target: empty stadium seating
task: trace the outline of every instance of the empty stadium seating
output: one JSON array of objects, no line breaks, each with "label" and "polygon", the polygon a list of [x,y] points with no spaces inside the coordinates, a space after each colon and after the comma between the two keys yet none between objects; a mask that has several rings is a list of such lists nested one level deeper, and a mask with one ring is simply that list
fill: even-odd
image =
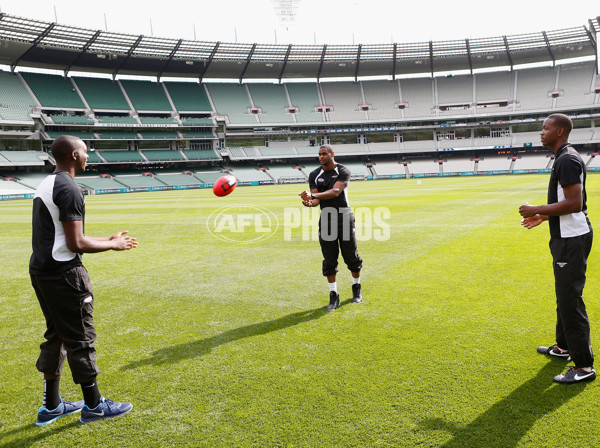
[{"label": "empty stadium seating", "polygon": [[515,170],[541,170],[549,168],[549,163],[551,167],[552,160],[549,153],[544,152],[539,154],[524,154],[515,159],[512,169]]},{"label": "empty stadium seating", "polygon": [[144,124],[154,124],[159,125],[172,126],[177,125],[177,124],[176,120],[172,117],[164,117],[144,116],[140,116],[139,118],[141,123]]},{"label": "empty stadium seating", "polygon": [[319,97],[316,83],[289,83],[285,85],[292,105],[298,109],[294,115],[297,123],[305,123],[324,122],[324,117],[323,112],[317,112],[317,106],[321,105]]},{"label": "empty stadium seating", "polygon": [[184,150],[183,153],[185,157],[189,160],[212,160],[219,159],[219,157],[214,150],[210,149],[202,149],[198,150]]},{"label": "empty stadium seating", "polygon": [[521,70],[516,71],[517,89],[517,110],[547,110],[552,108],[552,97],[551,93],[555,88],[555,71],[550,68],[533,68],[535,69]]},{"label": "empty stadium seating", "polygon": [[7,195],[18,195],[29,194],[34,193],[35,189],[29,187],[18,182],[4,179],[0,179],[0,196]]},{"label": "empty stadium seating", "polygon": [[36,102],[24,85],[18,75],[5,72],[0,70],[0,121],[10,121],[34,123],[30,116],[32,108],[36,106]]},{"label": "empty stadium seating", "polygon": [[[475,88],[475,103],[478,105],[476,113],[480,115],[488,115],[494,113],[501,113],[512,112],[514,104],[514,73],[505,71],[503,72],[497,72],[478,74],[474,76]],[[507,104],[503,106],[500,104]]]},{"label": "empty stadium seating", "polygon": [[487,154],[480,157],[477,163],[477,172],[496,171],[508,171],[511,169],[512,161],[512,157],[504,155],[499,155]]},{"label": "empty stadium seating", "polygon": [[259,124],[257,116],[250,112],[252,105],[245,85],[218,83],[207,83],[207,87],[218,115],[227,116],[231,125],[242,124]]},{"label": "empty stadium seating", "polygon": [[443,162],[442,167],[443,173],[465,173],[474,171],[474,162],[471,158],[467,157],[462,157],[453,155],[452,157],[449,157]]},{"label": "empty stadium seating", "polygon": [[[469,76],[454,76],[452,77],[441,77],[435,78],[437,91],[437,103],[438,107],[442,106],[468,104],[470,105],[474,103],[473,92],[473,77]],[[446,113],[451,115],[454,111],[451,110]],[[472,113],[473,109],[469,109],[469,113]]]},{"label": "empty stadium seating", "polygon": [[172,108],[166,95],[162,84],[154,82],[137,80],[123,80],[119,81],[125,90],[127,95],[134,107],[138,111],[156,111],[171,112]]},{"label": "empty stadium seating", "polygon": [[164,84],[166,87],[177,110],[181,112],[191,111],[194,112],[211,112],[212,108],[203,86],[197,83],[183,82],[165,82]]},{"label": "empty stadium seating", "polygon": [[48,173],[45,172],[41,173],[20,173],[16,176],[15,176],[20,184],[32,189],[35,190],[43,180],[47,177]]},{"label": "empty stadium seating", "polygon": [[[126,164],[177,166],[197,170],[192,174],[156,172],[157,176],[142,176],[134,170],[126,175],[116,172],[113,179],[86,176],[86,187],[100,190],[172,187],[178,185],[210,184],[223,174],[217,166],[232,160],[231,170],[241,183],[303,181],[310,168],[299,170],[294,167],[297,163],[317,166],[318,142],[331,138],[338,161],[350,167],[354,178],[424,176],[543,171],[553,166],[548,151],[531,151],[541,146],[539,129],[544,116],[553,112],[566,112],[578,119],[569,141],[588,152],[585,159],[593,171],[600,168],[600,158],[591,156],[600,142],[598,118],[581,116],[600,109],[600,94],[594,88],[600,84],[593,61],[570,64],[453,76],[334,82],[240,83],[157,82],[62,76],[25,72],[12,74],[0,70],[0,123],[9,125],[6,141],[14,137],[9,126],[21,124],[19,139],[36,139],[38,129],[42,140],[51,140],[61,135],[75,135],[85,140],[99,151],[90,151],[88,163],[94,165],[111,164],[117,169]],[[35,170],[46,170],[52,161],[44,151],[0,151],[0,166],[39,166]],[[32,173],[30,177],[13,181],[27,189],[35,188],[41,173]],[[210,149],[218,138],[232,145],[221,149]],[[358,134],[365,134],[367,143],[356,143]],[[255,169],[256,163],[264,163],[265,170]],[[371,168],[359,160],[373,160]],[[507,154],[497,154],[499,149],[507,150]],[[464,126],[475,131],[458,130]]]},{"label": "empty stadium seating", "polygon": [[88,116],[76,115],[48,115],[54,124],[64,124],[87,125],[95,125],[94,121]]},{"label": "empty stadium seating", "polygon": [[94,190],[126,190],[128,187],[112,178],[108,178],[97,176],[77,176],[75,179],[76,182],[86,188]]},{"label": "empty stadium seating", "polygon": [[160,181],[158,177],[154,176],[149,176],[138,174],[136,175],[118,175],[114,176],[114,180],[127,187],[132,189],[141,188],[164,187],[166,184]]},{"label": "empty stadium seating", "polygon": [[316,158],[318,157],[318,153],[319,147],[317,146],[295,146],[295,148],[299,155],[306,156],[313,156]]},{"label": "empty stadium seating", "polygon": [[101,130],[96,131],[100,139],[119,140],[135,140],[140,138],[137,133],[132,131],[108,130],[101,129]]},{"label": "empty stadium seating", "polygon": [[213,170],[215,169],[208,171],[199,170],[194,172],[194,177],[195,177],[205,184],[212,184],[219,178],[225,174],[219,170]]},{"label": "empty stadium seating", "polygon": [[437,159],[428,158],[426,159],[417,159],[409,161],[407,165],[409,172],[414,175],[419,174],[436,174],[440,173],[440,165]]},{"label": "empty stadium seating", "polygon": [[362,162],[356,162],[348,161],[344,160],[339,161],[350,170],[351,174],[351,178],[356,179],[365,179],[373,176],[368,167]]},{"label": "empty stadium seating", "polygon": [[214,126],[214,122],[212,118],[195,118],[185,117],[181,119],[183,127],[184,126],[195,126],[200,127],[207,126],[209,127]]},{"label": "empty stadium seating", "polygon": [[332,110],[327,113],[331,122],[362,122],[366,120],[367,116],[360,106],[365,103],[359,83],[339,83],[329,82],[321,84],[325,106],[332,106]]},{"label": "empty stadium seating", "polygon": [[152,131],[144,129],[139,132],[143,139],[159,139],[163,140],[167,139],[171,140],[175,139],[179,139],[181,138],[177,132],[173,131]]},{"label": "empty stadium seating", "polygon": [[273,180],[265,172],[253,167],[248,167],[236,166],[230,169],[230,171],[238,180],[240,182],[268,182]]},{"label": "empty stadium seating", "polygon": [[407,172],[403,164],[396,160],[394,161],[378,161],[373,165],[373,169],[377,176],[406,176]]},{"label": "empty stadium seating", "polygon": [[167,150],[143,150],[143,155],[150,161],[171,161],[186,160],[183,156],[179,151]]},{"label": "empty stadium seating", "polygon": [[96,116],[99,123],[108,124],[126,124],[137,125],[138,121],[135,117],[129,116]]},{"label": "empty stadium seating", "polygon": [[182,131],[182,135],[184,139],[211,139],[215,137],[213,133],[210,131]]},{"label": "empty stadium seating", "polygon": [[403,118],[403,112],[398,105],[400,102],[398,81],[364,81],[362,84],[365,97],[365,101],[369,106],[367,113],[370,120],[390,120],[394,119],[399,120]]},{"label": "empty stadium seating", "polygon": [[294,123],[293,114],[287,113],[287,108],[290,106],[283,86],[279,84],[247,84],[255,106],[260,108],[259,120],[263,123]]},{"label": "empty stadium seating", "polygon": [[128,111],[130,108],[117,81],[103,78],[79,77],[73,77],[74,80],[88,104],[94,110]]},{"label": "empty stadium seating", "polygon": [[417,118],[415,117],[432,118],[435,114],[434,110],[433,89],[433,81],[429,78],[417,78],[413,79],[404,79],[400,80],[401,100],[406,106],[404,110],[404,116],[407,118]]},{"label": "empty stadium seating", "polygon": [[588,168],[600,169],[600,156],[598,155],[596,155],[590,159],[587,165]]},{"label": "empty stadium seating", "polygon": [[192,175],[180,173],[157,173],[156,178],[162,183],[166,185],[173,186],[182,186],[199,185],[202,183],[199,179]]},{"label": "empty stadium seating", "polygon": [[24,72],[21,74],[31,89],[42,106],[52,108],[81,109],[86,109],[70,78],[62,77],[62,76],[38,73]]},{"label": "empty stadium seating", "polygon": [[87,163],[89,164],[100,163],[104,163],[104,159],[101,158],[99,154],[95,151],[88,151],[88,159]]},{"label": "empty stadium seating", "polygon": [[264,147],[264,146],[258,148],[261,154],[262,155],[267,157],[288,156],[297,156],[298,154],[293,146],[276,146]]},{"label": "empty stadium seating", "polygon": [[303,172],[296,168],[291,166],[271,166],[266,167],[266,174],[270,177],[274,179],[278,183],[284,183],[287,181],[305,181],[307,178]]},{"label": "empty stadium seating", "polygon": [[104,151],[99,151],[99,153],[103,159],[110,163],[111,162],[115,163],[120,162],[120,163],[127,162],[145,162],[146,160],[140,153],[136,151],[118,150],[102,150]]},{"label": "empty stadium seating", "polygon": [[596,94],[590,89],[594,78],[595,68],[593,63],[585,63],[581,64],[577,64],[561,65],[557,71],[558,77],[558,86],[557,90],[559,95],[556,100],[556,107],[559,109],[577,107],[594,104]]},{"label": "empty stadium seating", "polygon": [[62,135],[69,135],[77,137],[83,140],[95,140],[96,138],[94,132],[69,130],[70,131],[59,131],[47,130],[46,133],[51,139],[55,139]]}]

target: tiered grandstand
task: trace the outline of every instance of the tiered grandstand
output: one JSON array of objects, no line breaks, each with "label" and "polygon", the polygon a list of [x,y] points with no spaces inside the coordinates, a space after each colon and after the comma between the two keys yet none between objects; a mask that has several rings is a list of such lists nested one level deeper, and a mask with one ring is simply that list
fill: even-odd
[{"label": "tiered grandstand", "polygon": [[[306,174],[317,166],[316,155],[320,143],[332,143],[339,161],[349,166],[355,179],[545,172],[552,168],[553,159],[538,141],[542,119],[553,111],[569,114],[576,125],[571,136],[591,171],[600,170],[600,82],[595,39],[600,28],[597,17],[582,27],[496,38],[410,44],[310,46],[212,43],[142,37],[60,26],[60,33],[52,24],[0,13],[0,159],[0,197],[25,197],[31,194],[45,173],[55,164],[48,151],[53,139],[64,134],[80,136],[89,146],[88,173],[78,181],[90,193],[208,187],[225,171],[236,175],[240,185],[306,181]],[[146,76],[142,79],[130,79],[129,75]]]}]

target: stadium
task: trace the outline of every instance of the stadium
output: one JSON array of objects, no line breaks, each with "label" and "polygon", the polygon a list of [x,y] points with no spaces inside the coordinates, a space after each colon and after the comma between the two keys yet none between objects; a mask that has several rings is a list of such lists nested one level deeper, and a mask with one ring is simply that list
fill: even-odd
[{"label": "stadium", "polygon": [[[306,161],[315,159],[315,144],[332,143],[340,160],[348,164],[357,179],[430,176],[541,172],[548,170],[553,162],[538,140],[539,121],[551,111],[566,111],[576,120],[571,142],[582,146],[590,171],[600,167],[597,155],[600,132],[595,126],[600,102],[600,79],[597,74],[597,18],[584,27],[533,34],[459,41],[407,44],[336,46],[312,46],[237,44],[162,39],[89,30],[1,15],[3,52],[0,63],[12,69],[0,72],[3,88],[1,113],[3,130],[0,136],[3,197],[30,197],[41,175],[52,162],[47,150],[54,138],[65,133],[81,137],[94,151],[89,161],[90,171],[80,182],[90,194],[211,185],[222,171],[232,172],[243,185],[306,181]],[[19,66],[61,70],[62,75],[13,71]],[[72,71],[108,74],[110,78],[67,76]],[[239,83],[202,83],[203,78],[233,78]],[[119,75],[145,75],[156,80],[115,79]],[[196,78],[196,82],[159,81],[163,77]],[[509,71],[477,73],[487,69],[506,66]],[[547,66],[518,70],[514,68],[542,63]],[[388,76],[390,80],[358,80],[375,76]],[[355,78],[348,82],[331,82],[329,78]],[[313,82],[281,82],[296,79],[317,79]],[[251,82],[256,78],[275,80],[270,83]],[[564,63],[588,57],[588,62]],[[429,77],[416,77],[424,71]]]},{"label": "stadium", "polygon": [[[546,231],[526,232],[519,226],[518,206],[526,201],[543,204],[554,155],[540,144],[541,122],[552,112],[566,113],[575,123],[570,140],[587,163],[590,221],[599,222],[600,125],[599,16],[572,28],[494,37],[411,43],[329,45],[237,43],[164,38],[90,29],[0,13],[0,199],[4,284],[0,287],[3,360],[0,446],[78,446],[102,443],[111,446],[447,446],[550,447],[600,444],[595,422],[600,394],[596,384],[559,387],[550,380],[565,364],[536,357],[535,346],[553,337],[554,298]],[[91,430],[65,418],[48,429],[33,426],[40,393],[35,363],[44,323],[26,271],[31,245],[31,200],[41,181],[57,166],[48,148],[61,135],[78,136],[89,147],[87,171],[74,178],[87,195],[89,232],[103,234],[125,225],[140,241],[140,248],[123,256],[85,256],[99,300],[96,308],[102,387],[135,403],[136,409],[126,418],[100,423]],[[319,246],[299,229],[283,229],[316,162],[320,144],[332,144],[336,160],[352,170],[352,205],[388,209],[391,239],[358,241],[365,260],[365,303],[358,308],[346,301],[334,314],[323,309],[326,285],[321,277]],[[267,240],[225,241],[206,231],[211,215],[223,207],[242,204],[269,212],[280,225]],[[585,289],[595,345],[600,265],[593,250]],[[236,176],[239,188],[227,198],[215,198],[209,188],[226,172]],[[75,397],[80,391],[65,378],[62,393]]]}]

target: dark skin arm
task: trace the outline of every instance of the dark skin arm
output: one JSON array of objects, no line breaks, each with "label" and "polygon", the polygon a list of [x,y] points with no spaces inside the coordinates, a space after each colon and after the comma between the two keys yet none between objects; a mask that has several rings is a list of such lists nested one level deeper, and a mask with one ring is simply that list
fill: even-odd
[{"label": "dark skin arm", "polygon": [[564,186],[563,191],[565,199],[556,203],[536,206],[527,204],[522,205],[518,210],[523,219],[520,224],[529,229],[538,226],[550,216],[558,216],[580,212],[583,206],[583,189],[582,184],[577,183]]},{"label": "dark skin arm", "polygon": [[310,192],[304,191],[299,195],[303,201],[303,205],[311,207],[312,206],[317,206],[320,202],[320,200],[324,200],[331,199],[338,197],[345,188],[346,184],[340,181],[337,181],[332,188],[323,192],[319,193],[317,189],[312,189],[311,191],[316,197],[315,199],[311,199]]},{"label": "dark skin arm", "polygon": [[68,248],[75,253],[94,253],[112,250],[118,251],[131,249],[137,247],[137,239],[127,235],[128,231],[119,232],[109,237],[103,237],[99,238],[93,237],[88,237],[83,234],[83,221],[62,221]]}]

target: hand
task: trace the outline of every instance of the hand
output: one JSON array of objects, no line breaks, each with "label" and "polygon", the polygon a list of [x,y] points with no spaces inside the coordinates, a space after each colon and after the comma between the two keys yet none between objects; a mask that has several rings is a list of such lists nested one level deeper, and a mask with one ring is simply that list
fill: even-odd
[{"label": "hand", "polygon": [[521,225],[527,229],[531,229],[537,226],[543,222],[544,220],[541,216],[536,214],[536,215],[524,218],[521,221]]},{"label": "hand", "polygon": [[129,250],[137,247],[138,243],[136,238],[128,236],[128,231],[121,231],[123,232],[118,232],[111,236],[110,240],[115,242],[114,250]]},{"label": "hand", "polygon": [[299,194],[299,195],[303,201],[309,201],[311,198],[311,193],[307,192],[308,191],[303,191],[303,192]]},{"label": "hand", "polygon": [[527,202],[519,207],[519,211],[520,215],[524,218],[532,217],[536,215],[537,214],[536,207],[528,204]]},{"label": "hand", "polygon": [[303,200],[302,203],[305,207],[312,207],[314,206],[312,200]]},{"label": "hand", "polygon": [[118,239],[116,238],[120,238],[124,235],[129,233],[128,232],[127,229],[126,231],[118,232],[112,235],[109,239],[109,240]]}]

